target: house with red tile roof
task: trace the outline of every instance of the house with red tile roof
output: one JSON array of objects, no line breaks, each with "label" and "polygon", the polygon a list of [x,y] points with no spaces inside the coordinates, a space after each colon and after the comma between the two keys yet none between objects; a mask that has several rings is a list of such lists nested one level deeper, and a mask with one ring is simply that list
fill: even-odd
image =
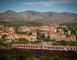
[{"label": "house with red tile roof", "polygon": [[15,33],[15,28],[13,27],[5,27],[5,32],[10,33]]}]

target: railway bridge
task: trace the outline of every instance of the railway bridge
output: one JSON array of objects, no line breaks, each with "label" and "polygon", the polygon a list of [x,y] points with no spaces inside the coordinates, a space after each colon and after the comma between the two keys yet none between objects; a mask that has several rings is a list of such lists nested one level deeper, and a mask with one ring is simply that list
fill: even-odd
[{"label": "railway bridge", "polygon": [[[20,58],[20,60],[24,60],[23,57],[26,56],[34,56],[34,60],[40,60],[40,58],[38,57],[43,56],[53,56],[58,55],[60,57],[71,58],[68,60],[74,60],[74,57],[76,60],[77,56],[77,51],[70,51],[72,52],[65,51],[47,51],[39,50],[41,51],[31,50],[19,50],[5,49],[0,49],[0,56],[3,55],[8,55],[6,54],[14,55],[18,55]],[[3,58],[0,59],[1,60]],[[6,59],[5,58],[5,60],[6,60]]]}]

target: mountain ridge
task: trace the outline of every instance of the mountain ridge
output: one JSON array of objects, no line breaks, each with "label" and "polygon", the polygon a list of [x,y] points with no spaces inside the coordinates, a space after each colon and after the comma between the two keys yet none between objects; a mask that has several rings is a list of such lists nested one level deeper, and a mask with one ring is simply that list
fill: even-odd
[{"label": "mountain ridge", "polygon": [[57,12],[49,12],[51,11],[47,12],[39,12],[31,10],[26,11],[22,12],[17,12],[10,10],[6,11],[4,13],[0,13],[0,21],[38,21],[36,22],[42,21],[55,22],[70,22],[68,21],[73,22],[77,22],[77,14],[66,12],[59,13]]}]

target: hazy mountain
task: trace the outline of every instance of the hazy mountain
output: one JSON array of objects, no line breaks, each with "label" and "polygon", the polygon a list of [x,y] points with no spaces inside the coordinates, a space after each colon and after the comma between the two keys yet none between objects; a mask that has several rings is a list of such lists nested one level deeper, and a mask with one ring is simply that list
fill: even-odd
[{"label": "hazy mountain", "polygon": [[30,11],[18,12],[18,13],[14,11],[9,10],[3,13],[0,13],[0,21],[35,21],[40,22],[38,21],[42,22],[40,21],[44,22],[42,21],[53,22],[77,22],[77,14],[66,12],[61,13],[53,12],[40,12],[32,11],[28,10]]}]

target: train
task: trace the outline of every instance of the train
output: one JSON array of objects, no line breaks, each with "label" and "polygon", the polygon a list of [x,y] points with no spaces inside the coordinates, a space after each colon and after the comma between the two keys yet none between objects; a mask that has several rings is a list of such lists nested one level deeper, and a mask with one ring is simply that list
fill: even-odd
[{"label": "train", "polygon": [[17,50],[37,50],[40,51],[38,50],[49,51],[77,51],[77,46],[65,46],[53,45],[40,44],[12,44],[11,47],[12,49]]}]

